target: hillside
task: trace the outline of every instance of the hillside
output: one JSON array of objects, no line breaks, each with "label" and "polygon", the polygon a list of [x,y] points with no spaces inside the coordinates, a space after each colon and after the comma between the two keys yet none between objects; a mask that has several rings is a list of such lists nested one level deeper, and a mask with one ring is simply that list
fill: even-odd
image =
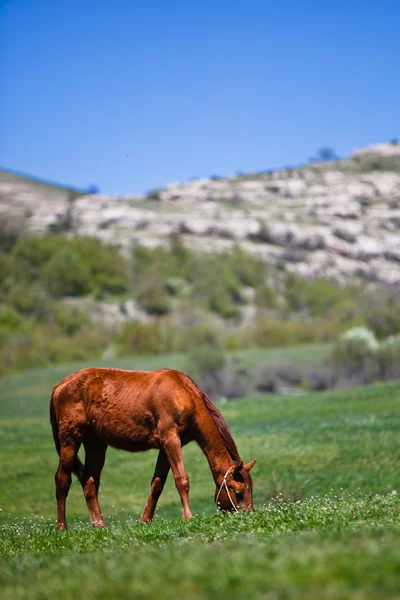
[{"label": "hillside", "polygon": [[134,245],[141,244],[149,247],[166,246],[172,234],[180,233],[184,244],[193,249],[211,252],[222,252],[237,245],[283,271],[294,272],[301,276],[322,276],[347,281],[356,276],[372,281],[392,284],[400,282],[400,144],[392,143],[361,149],[345,160],[314,163],[298,168],[289,168],[274,172],[251,173],[230,178],[213,177],[180,184],[172,184],[141,197],[110,197],[102,195],[83,195],[75,190],[52,186],[0,170],[0,217],[29,232],[68,231],[77,235],[90,235],[117,245],[125,252]]}]

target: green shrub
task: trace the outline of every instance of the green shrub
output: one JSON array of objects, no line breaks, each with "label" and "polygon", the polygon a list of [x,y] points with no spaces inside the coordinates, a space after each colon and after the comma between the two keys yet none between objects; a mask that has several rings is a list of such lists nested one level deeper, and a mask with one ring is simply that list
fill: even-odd
[{"label": "green shrub", "polygon": [[195,378],[216,377],[219,372],[226,365],[226,358],[222,349],[208,346],[200,346],[190,351],[187,358],[187,372],[191,374]]},{"label": "green shrub", "polygon": [[17,283],[11,287],[4,299],[7,305],[11,306],[19,313],[25,316],[31,316],[40,321],[44,321],[48,317],[52,300],[48,293],[38,284],[30,284],[26,281],[21,283]]},{"label": "green shrub", "polygon": [[369,290],[360,296],[358,307],[359,312],[362,314],[365,325],[374,331],[378,338],[383,338],[400,332],[400,305],[398,289],[390,287],[387,288],[381,287],[379,289],[373,290]]},{"label": "green shrub", "polygon": [[278,299],[276,291],[266,284],[262,284],[257,287],[254,300],[256,306],[263,308],[278,308]]},{"label": "green shrub", "polygon": [[185,371],[194,379],[199,386],[212,396],[221,394],[222,380],[222,371],[226,364],[226,358],[222,349],[218,348],[211,348],[207,346],[199,346],[191,351],[188,355],[185,367]]},{"label": "green shrub", "polygon": [[323,332],[316,322],[308,321],[276,321],[269,318],[258,317],[251,325],[241,329],[228,336],[226,344],[231,349],[257,347],[270,347],[285,346],[316,341],[325,341],[323,338]]},{"label": "green shrub", "polygon": [[81,327],[73,332],[73,334],[68,336],[57,336],[49,342],[48,351],[48,364],[83,360],[100,357],[110,342],[110,337],[107,332],[98,328],[90,327]]},{"label": "green shrub", "polygon": [[160,319],[154,319],[153,321],[147,322],[132,321],[124,324],[117,338],[117,352],[119,355],[132,354],[158,354],[171,351],[173,350],[173,342]]},{"label": "green shrub", "polygon": [[266,273],[266,267],[262,261],[237,247],[229,253],[221,254],[221,260],[241,284],[245,286],[255,287],[265,281]]},{"label": "green shrub", "polygon": [[323,278],[318,278],[311,280],[299,277],[291,273],[287,275],[285,282],[285,295],[288,309],[293,312],[305,312],[311,316],[316,317],[326,317],[327,313],[346,301],[349,297],[355,293],[348,288],[342,288]]},{"label": "green shrub", "polygon": [[249,234],[249,239],[255,242],[274,244],[275,242],[270,230],[270,229],[264,220],[259,220],[259,231]]},{"label": "green shrub", "polygon": [[93,288],[90,271],[87,265],[81,262],[80,257],[75,253],[68,249],[62,248],[56,252],[43,268],[41,272],[41,278],[45,287],[51,295],[55,297],[72,296],[82,296],[88,294]]},{"label": "green shrub", "polygon": [[242,302],[240,282],[232,272],[223,270],[222,266],[217,260],[214,265],[212,260],[208,256],[208,261],[198,266],[198,277],[192,282],[192,297],[197,304],[210,311],[215,312],[226,318],[236,317],[240,311],[238,304]]},{"label": "green shrub", "polygon": [[8,252],[26,232],[27,226],[25,214],[10,214],[2,213],[0,216],[0,252]]},{"label": "green shrub", "polygon": [[[142,247],[136,247],[133,252],[133,276],[134,290],[139,290],[145,285],[146,295],[150,294],[149,287],[158,288],[160,294],[160,285],[171,295],[176,295],[183,291],[198,306],[219,314],[225,318],[237,317],[240,312],[239,306],[242,301],[241,291],[243,286],[256,286],[265,280],[265,268],[261,261],[256,259],[239,249],[235,249],[231,252],[218,255],[212,255],[196,253],[184,247],[179,236],[171,239],[170,249],[160,248],[151,249]],[[140,300],[138,291],[135,296]]]},{"label": "green shrub", "polygon": [[177,349],[180,351],[184,351],[201,346],[206,346],[210,348],[220,348],[223,344],[223,335],[221,330],[211,323],[204,322],[194,325],[189,328],[182,327],[178,331],[178,345]]},{"label": "green shrub", "polygon": [[97,328],[87,327],[81,327],[71,335],[64,335],[56,327],[48,325],[36,326],[31,323],[21,330],[10,333],[4,338],[0,330],[0,375],[29,368],[48,365],[56,363],[99,357],[110,342],[110,336],[104,331]]},{"label": "green shrub", "polygon": [[377,354],[379,345],[372,331],[364,327],[356,327],[349,330],[340,336],[332,351],[331,360],[334,366],[337,385],[347,385],[348,382],[362,384],[371,382],[378,378],[379,371]]},{"label": "green shrub", "polygon": [[400,379],[400,336],[392,336],[379,343],[372,331],[364,327],[357,327],[349,330],[339,338],[332,351],[328,366],[333,367],[333,385],[340,387],[365,384],[378,380]]},{"label": "green shrub", "polygon": [[199,346],[191,351],[188,355],[185,367],[185,370],[207,394],[218,400],[218,398],[228,399],[242,397],[251,390],[251,376],[249,371],[240,357],[234,357],[228,360],[225,354],[221,348],[211,348],[207,346]]},{"label": "green shrub", "polygon": [[83,330],[87,333],[89,329],[95,331],[99,329],[91,324],[88,315],[81,310],[74,307],[72,307],[60,302],[52,304],[52,321],[60,332],[64,335],[73,336]]},{"label": "green shrub", "polygon": [[366,357],[374,356],[377,352],[379,345],[373,332],[365,327],[356,327],[347,331],[341,335],[334,349],[333,356],[336,360],[348,365],[356,367],[360,366]]},{"label": "green shrub", "polygon": [[185,281],[182,277],[172,276],[166,279],[164,283],[164,287],[168,294],[172,296],[177,296],[183,293],[187,290],[187,286]]},{"label": "green shrub", "polygon": [[65,236],[57,235],[40,236],[38,235],[30,235],[19,240],[12,250],[12,254],[24,268],[26,279],[34,280],[39,278],[40,271],[43,267],[61,247],[69,246],[68,240]]},{"label": "green shrub", "polygon": [[205,321],[193,323],[189,325],[183,323],[179,324],[175,323],[168,317],[161,317],[148,322],[131,321],[123,325],[118,335],[117,342],[117,351],[119,355],[132,354],[157,354],[169,352],[184,352],[205,345],[210,348],[219,348],[222,344],[222,335],[218,328],[213,323]]},{"label": "green shrub", "polygon": [[0,327],[5,330],[12,331],[16,331],[21,324],[22,318],[12,307],[8,306],[0,307]]},{"label": "green shrub", "polygon": [[379,345],[377,356],[379,367],[379,379],[390,380],[400,378],[400,336],[391,336]]},{"label": "green shrub", "polygon": [[170,311],[171,305],[169,296],[164,287],[155,281],[156,282],[148,282],[139,287],[136,294],[136,298],[141,307],[147,312],[152,315],[160,316],[166,314]]},{"label": "green shrub", "polygon": [[207,290],[205,301],[205,305],[206,309],[219,314],[226,319],[236,318],[240,313],[240,310],[233,300],[229,292],[224,285],[224,283],[217,283]]},{"label": "green shrub", "polygon": [[10,291],[15,286],[25,279],[25,275],[23,267],[19,262],[17,258],[10,254],[0,253],[0,299],[4,299]]},{"label": "green shrub", "polygon": [[134,247],[132,254],[132,268],[134,284],[140,283],[145,278],[165,282],[171,277],[178,277],[187,279],[194,257],[194,253],[183,246],[179,236],[173,236],[170,241],[169,248],[155,247],[157,248],[149,248],[141,246]]},{"label": "green shrub", "polygon": [[124,261],[117,249],[111,246],[102,244],[99,240],[87,237],[70,238],[61,234],[55,234],[46,236],[33,235],[19,240],[12,250],[12,257],[17,260],[24,273],[24,278],[29,281],[41,280],[46,288],[55,296],[70,295],[82,295],[99,289],[104,293],[111,293],[118,294],[127,291],[128,287],[127,269]]}]

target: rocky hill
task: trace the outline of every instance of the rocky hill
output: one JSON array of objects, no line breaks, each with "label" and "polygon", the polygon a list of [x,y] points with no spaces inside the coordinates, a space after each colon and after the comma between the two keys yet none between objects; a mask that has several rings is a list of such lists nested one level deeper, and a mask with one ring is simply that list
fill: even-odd
[{"label": "rocky hill", "polygon": [[136,243],[152,247],[167,244],[172,234],[179,233],[187,246],[204,251],[223,251],[237,245],[260,257],[267,263],[303,276],[323,276],[345,281],[358,275],[371,281],[394,284],[400,283],[400,144],[392,143],[361,149],[345,160],[315,163],[273,172],[251,173],[235,177],[195,180],[182,184],[170,184],[143,197],[111,197],[100,195],[85,195],[75,190],[52,185],[5,171],[0,171],[0,216],[3,231],[16,228],[24,232],[68,231],[72,234],[95,236],[104,241],[116,244],[125,252]]}]

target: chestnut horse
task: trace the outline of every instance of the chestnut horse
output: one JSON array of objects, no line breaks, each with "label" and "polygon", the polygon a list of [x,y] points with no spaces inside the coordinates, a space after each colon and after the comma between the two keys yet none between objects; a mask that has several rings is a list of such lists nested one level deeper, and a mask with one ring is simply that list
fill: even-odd
[{"label": "chestnut horse", "polygon": [[[60,459],[55,477],[58,514],[58,530],[66,529],[66,500],[71,482],[71,473],[75,474],[81,483],[92,523],[94,527],[106,527],[98,501],[100,478],[108,446],[133,452],[158,448],[159,452],[148,499],[141,517],[142,522],[152,521],[158,499],[163,489],[170,468],[181,499],[183,519],[192,517],[189,501],[189,480],[183,461],[182,446],[193,440],[197,442],[206,456],[216,485],[215,501],[220,508],[227,511],[253,510],[252,480],[249,472],[256,460],[244,466],[228,427],[220,412],[204,392],[186,374],[168,369],[161,369],[153,372],[133,371],[108,368],[86,368],[69,375],[54,388],[50,404],[50,418],[55,443]],[[85,465],[80,460],[77,453],[82,443],[85,449]]]}]

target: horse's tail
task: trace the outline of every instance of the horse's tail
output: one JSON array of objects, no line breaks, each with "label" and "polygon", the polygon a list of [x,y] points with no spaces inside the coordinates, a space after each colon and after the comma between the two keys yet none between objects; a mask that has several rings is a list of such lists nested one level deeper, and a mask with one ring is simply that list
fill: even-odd
[{"label": "horse's tail", "polygon": [[55,411],[54,400],[54,395],[56,388],[54,388],[52,394],[50,401],[50,421],[52,429],[53,437],[56,448],[58,455],[60,455],[60,447],[59,430],[58,423]]},{"label": "horse's tail", "polygon": [[[50,421],[52,429],[53,437],[56,449],[59,456],[60,456],[60,450],[61,448],[59,434],[59,427],[54,404],[54,396],[57,386],[53,390],[50,402],[49,413],[50,411]],[[73,472],[80,481],[83,472],[84,466],[78,456],[76,456],[74,466]]]}]

